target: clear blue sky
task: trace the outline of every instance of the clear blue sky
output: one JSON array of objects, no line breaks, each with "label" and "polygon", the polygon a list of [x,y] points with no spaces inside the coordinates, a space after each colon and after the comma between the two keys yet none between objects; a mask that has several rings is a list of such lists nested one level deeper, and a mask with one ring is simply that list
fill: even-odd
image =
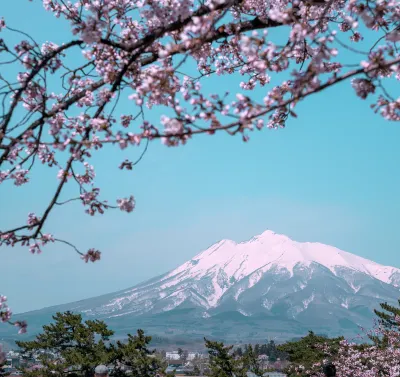
[{"label": "clear blue sky", "polygon": [[[177,149],[168,149],[157,141],[151,144],[145,157],[133,172],[121,172],[116,165],[125,158],[134,159],[141,151],[133,149],[103,153],[94,161],[98,176],[97,183],[109,199],[134,194],[137,200],[137,209],[132,215],[114,211],[103,217],[90,217],[84,214],[81,205],[71,204],[55,211],[45,231],[74,242],[82,248],[96,247],[104,252],[102,262],[91,265],[84,264],[72,250],[59,245],[47,247],[41,255],[31,255],[27,249],[0,248],[0,293],[7,295],[15,313],[85,298],[126,288],[177,266],[211,244],[223,238],[241,241],[268,229],[283,233],[298,241],[320,241],[374,260],[380,263],[400,267],[399,196],[400,124],[386,122],[370,110],[367,103],[355,97],[348,82],[309,99],[297,107],[298,119],[290,121],[286,130],[255,132],[248,144],[228,136],[200,137]],[[16,225],[31,211],[41,213],[56,182],[55,171],[38,168],[30,185],[16,189],[8,185],[0,185],[0,228]],[[63,41],[67,27],[42,9],[40,1],[14,0],[3,3],[0,11],[11,26],[22,27],[40,40]],[[235,91],[239,81],[233,77],[211,83]],[[148,115],[154,120],[161,114],[154,112]]]}]

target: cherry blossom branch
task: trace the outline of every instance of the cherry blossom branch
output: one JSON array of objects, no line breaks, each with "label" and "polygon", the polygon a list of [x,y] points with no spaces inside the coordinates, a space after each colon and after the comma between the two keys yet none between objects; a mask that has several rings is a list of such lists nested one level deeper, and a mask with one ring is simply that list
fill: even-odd
[{"label": "cherry blossom branch", "polygon": [[[265,115],[280,108],[284,108],[291,104],[323,90],[338,83],[360,74],[367,74],[372,73],[377,70],[392,66],[400,63],[400,58],[397,58],[382,65],[372,66],[366,69],[362,68],[351,71],[341,76],[330,80],[316,88],[307,92],[295,96],[288,100],[252,115],[251,116],[226,125],[222,125],[212,129],[207,129],[189,130],[174,134],[145,134],[140,136],[140,138],[144,138],[148,140],[158,138],[178,138],[183,140],[187,137],[197,134],[214,132],[236,128],[234,134],[245,129],[252,120]],[[35,239],[41,231],[45,221],[54,205],[57,204],[57,200],[66,181],[68,173],[72,165],[73,158],[70,158],[64,171],[64,174],[56,192],[53,198],[37,226],[36,232],[30,237]],[[90,145],[89,141],[77,142],[71,140],[70,143],[75,145],[84,146]],[[120,143],[121,139],[117,140],[103,140],[99,143]],[[8,233],[27,228],[27,226],[23,226],[3,233]],[[96,114],[99,115],[104,107],[103,105]],[[130,165],[125,163],[123,167]],[[143,157],[143,153],[139,160]],[[145,152],[147,148],[147,143],[146,145]]]},{"label": "cherry blossom branch", "polygon": [[[14,239],[14,244],[18,242],[25,242],[30,239],[36,239],[41,232],[43,226],[46,220],[52,209],[57,202],[59,196],[60,196],[62,189],[66,182],[70,170],[75,159],[73,154],[68,160],[68,161],[62,175],[61,176],[61,180],[53,197],[45,211],[42,217],[35,223],[36,230],[33,234],[29,236],[25,236],[19,239]],[[112,87],[110,91],[112,93],[116,92],[120,85],[123,77],[131,65],[141,54],[143,49],[132,55],[130,59],[120,72]],[[103,100],[103,102],[99,107],[93,117],[96,118],[101,114],[105,107],[107,102]],[[91,127],[87,127],[85,132],[84,141],[89,137],[91,131]],[[7,232],[0,233],[0,236],[11,234],[8,230]],[[79,149],[84,145],[79,143],[77,150],[74,152],[79,152]]]},{"label": "cherry blossom branch", "polygon": [[[361,68],[350,71],[343,75],[335,77],[322,84],[314,89],[296,95],[289,99],[251,115],[251,116],[242,118],[237,121],[225,125],[221,125],[213,128],[202,128],[195,130],[185,130],[181,132],[173,133],[154,133],[146,132],[142,134],[134,135],[127,135],[126,141],[134,144],[141,139],[150,140],[162,138],[169,139],[178,138],[184,140],[186,137],[201,134],[213,134],[218,131],[225,131],[236,128],[236,130],[232,135],[247,128],[252,120],[262,117],[273,111],[283,108],[324,90],[334,85],[358,75],[363,74],[367,75],[382,69],[391,67],[400,64],[400,57],[382,64],[368,67],[369,68]],[[93,142],[87,140],[79,141],[73,139],[69,140],[69,144],[75,146],[82,146],[89,147],[94,144],[117,144],[121,143],[122,138],[113,139],[109,139],[97,140]],[[48,142],[41,144],[56,146],[60,144]],[[145,149],[147,149],[147,143]]]},{"label": "cherry blossom branch", "polygon": [[92,92],[105,85],[105,80],[100,80],[92,84],[85,90],[83,90],[62,103],[58,105],[52,110],[45,114],[35,121],[25,130],[21,134],[16,137],[7,137],[12,141],[7,145],[1,145],[1,149],[3,149],[6,151],[0,157],[0,166],[6,159],[9,151],[18,143],[23,139],[24,135],[40,126],[44,124],[45,120],[50,118],[61,112],[67,110],[78,101],[84,97],[87,91]]},{"label": "cherry blossom branch", "polygon": [[166,26],[160,27],[154,30],[139,41],[131,45],[127,46],[105,39],[100,39],[101,43],[109,45],[116,48],[122,49],[128,52],[131,52],[144,46],[147,46],[152,43],[156,40],[164,36],[165,34],[173,32],[182,28],[192,22],[194,18],[200,18],[208,15],[213,12],[216,12],[221,10],[228,9],[235,5],[239,5],[243,0],[228,0],[224,1],[218,2],[212,6],[208,6],[204,4],[201,5],[199,9],[194,12],[188,17],[182,20],[178,20]]},{"label": "cherry blossom branch", "polygon": [[[278,109],[282,108],[323,90],[338,83],[360,74],[368,74],[381,69],[393,66],[400,63],[400,58],[397,58],[383,64],[369,67],[370,68],[361,68],[349,72],[343,75],[330,80],[314,89],[294,96],[290,99],[245,118],[229,124],[216,127],[212,129],[208,129],[188,130],[173,134],[145,134],[140,136],[140,138],[150,139],[161,138],[178,138],[184,140],[187,136],[191,136],[197,134],[214,132],[236,128],[236,133],[245,129],[252,120],[258,118]],[[38,236],[53,206],[57,204],[57,200],[65,183],[74,158],[70,157],[60,183],[52,200],[46,210],[42,218],[38,224],[36,232],[30,237],[34,239]],[[129,65],[134,61],[133,57],[128,64],[124,68],[121,72],[119,78],[115,83],[112,90],[116,90],[124,73],[129,67]],[[69,144],[88,147],[91,143],[86,140],[79,142],[71,140]],[[117,140],[103,140],[99,143],[120,143],[121,139]],[[105,102],[98,110],[95,115],[97,118],[105,107]],[[27,228],[23,226],[21,229]]]},{"label": "cherry blossom branch", "polygon": [[2,134],[5,134],[8,125],[11,119],[13,112],[17,105],[23,93],[26,89],[29,84],[42,69],[47,65],[49,61],[55,57],[63,51],[72,47],[82,44],[82,41],[76,40],[68,43],[56,49],[43,58],[43,60],[33,68],[29,75],[26,77],[21,88],[17,91],[11,104],[10,109],[3,117],[3,120],[0,125],[0,144],[2,140]]}]

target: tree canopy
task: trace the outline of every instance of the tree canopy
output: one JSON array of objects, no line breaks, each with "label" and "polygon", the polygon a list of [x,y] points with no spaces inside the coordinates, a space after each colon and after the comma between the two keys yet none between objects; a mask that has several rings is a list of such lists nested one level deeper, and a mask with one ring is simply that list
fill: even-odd
[{"label": "tree canopy", "polygon": [[246,377],[246,370],[241,359],[236,359],[233,354],[232,350],[234,346],[226,346],[223,342],[213,341],[205,339],[205,345],[207,349],[209,357],[209,371],[206,376],[213,377]]},{"label": "tree canopy", "polygon": [[278,346],[279,350],[286,353],[291,364],[287,371],[290,374],[304,376],[308,376],[308,374],[294,374],[295,371],[302,370],[313,370],[314,365],[321,362],[328,357],[335,357],[339,350],[340,344],[344,339],[343,337],[331,338],[315,334],[314,332],[310,331],[308,335],[296,341],[290,341]]},{"label": "tree canopy", "polygon": [[124,343],[119,341],[113,344],[109,341],[114,332],[108,328],[104,322],[97,320],[93,321],[89,320],[83,322],[81,315],[68,312],[56,314],[53,318],[55,322],[43,327],[43,332],[31,341],[18,341],[17,344],[25,356],[36,355],[43,367],[37,370],[30,370],[24,369],[24,375],[28,377],[64,376],[87,377],[93,377],[95,366],[102,364],[113,367],[111,375],[117,377],[129,376],[136,377],[152,377],[165,370],[166,364],[148,348],[151,338],[145,335],[143,330],[138,330],[135,336],[128,334],[128,339]]},{"label": "tree canopy", "polygon": [[400,298],[398,301],[398,306],[389,305],[387,302],[379,304],[382,310],[381,311],[376,309],[375,308],[374,312],[377,316],[380,322],[385,328],[389,328],[398,327],[398,322],[395,317],[400,317]]},{"label": "tree canopy", "polygon": [[111,347],[114,353],[113,357],[113,361],[116,362],[117,366],[113,373],[114,377],[125,376],[128,370],[131,377],[154,377],[158,374],[166,369],[167,363],[160,358],[154,351],[149,349],[149,344],[152,337],[144,335],[144,331],[139,329],[136,336],[128,335],[127,343],[118,341],[115,346]]},{"label": "tree canopy", "polygon": [[263,376],[265,372],[261,366],[259,361],[258,359],[258,355],[250,344],[246,349],[246,350],[242,358],[243,362],[243,367],[247,370],[253,373],[258,377],[262,377]]}]

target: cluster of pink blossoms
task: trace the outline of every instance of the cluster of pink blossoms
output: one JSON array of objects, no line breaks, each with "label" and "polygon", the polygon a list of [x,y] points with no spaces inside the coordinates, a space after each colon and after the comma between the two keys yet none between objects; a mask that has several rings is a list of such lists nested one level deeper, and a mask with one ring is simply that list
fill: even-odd
[{"label": "cluster of pink blossoms", "polygon": [[[10,309],[7,304],[7,297],[5,296],[0,295],[0,322],[6,323],[10,323],[12,324],[19,329],[19,334],[21,334],[26,333],[27,329],[27,323],[24,321],[16,321],[15,323],[11,323],[10,321],[11,319],[12,313]],[[0,367],[2,363],[2,355],[1,344],[0,346]]]},{"label": "cluster of pink blossoms", "polygon": [[[343,340],[340,344],[338,350],[333,354],[328,345],[321,346],[321,350],[325,353],[327,359],[320,361],[308,369],[301,365],[292,368],[291,372],[293,375],[323,377],[323,365],[329,360],[335,365],[338,377],[398,377],[400,374],[400,316],[395,319],[397,325],[391,328],[387,328],[378,323],[372,330],[367,331],[363,331],[364,336],[358,336],[356,341],[351,342],[347,340]],[[382,344],[374,342],[379,339]]]},{"label": "cluster of pink blossoms", "polygon": [[[86,213],[92,216],[106,213],[110,208],[133,213],[136,199],[130,195],[110,201],[103,199],[101,189],[95,183],[95,168],[91,162],[94,154],[106,145],[140,150],[138,160],[125,159],[118,167],[129,172],[141,159],[149,142],[159,139],[165,146],[174,147],[182,145],[198,134],[212,135],[218,132],[239,135],[246,143],[254,130],[283,128],[296,115],[295,107],[297,103],[346,80],[350,89],[362,100],[371,101],[374,111],[390,121],[400,121],[400,100],[385,87],[386,82],[400,79],[399,29],[400,3],[396,0],[158,0],[42,0],[44,9],[70,24],[70,38],[63,43],[41,42],[19,30],[21,25],[8,25],[8,21],[0,17],[0,67],[13,65],[14,69],[0,70],[0,100],[4,105],[0,111],[0,187],[13,187],[17,196],[20,186],[29,184],[37,163],[54,170],[57,186],[40,216],[29,215],[28,224],[21,218],[21,226],[0,229],[0,246],[24,245],[34,254],[39,254],[44,246],[57,242],[70,243],[52,235],[48,218],[54,207],[77,201],[81,203]],[[86,262],[100,260],[100,252],[93,248],[85,252],[71,245]],[[218,77],[228,75],[237,88],[237,93],[226,92]],[[157,107],[163,114],[157,123],[148,121],[149,111]],[[76,186],[76,196],[66,197],[65,187]],[[129,99],[131,106],[118,106],[121,99]],[[251,94],[257,87],[263,95],[262,99]],[[213,87],[213,94],[202,88]],[[15,46],[10,42],[19,39]]]},{"label": "cluster of pink blossoms", "polygon": [[7,304],[7,297],[5,296],[0,295],[0,321],[4,323],[4,322],[8,322],[11,318],[12,313],[10,309]]}]

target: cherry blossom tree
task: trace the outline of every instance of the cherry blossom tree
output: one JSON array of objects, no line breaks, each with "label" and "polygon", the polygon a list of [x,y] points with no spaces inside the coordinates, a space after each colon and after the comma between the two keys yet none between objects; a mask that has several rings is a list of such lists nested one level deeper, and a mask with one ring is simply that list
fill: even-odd
[{"label": "cherry blossom tree", "polygon": [[[314,364],[313,366],[307,368],[301,365],[296,365],[290,371],[291,375],[306,376],[313,376],[324,377],[323,366],[332,361],[336,368],[336,377],[396,377],[400,376],[400,333],[397,327],[387,328],[381,321],[376,323],[372,330],[361,329],[362,333],[353,340],[342,340],[338,348],[332,354],[332,349],[328,344],[324,345],[317,345],[325,355],[326,359]],[[400,326],[400,317],[396,316],[395,322]],[[384,342],[375,342],[379,339],[384,339]]]},{"label": "cherry blossom tree", "polygon": [[[60,45],[50,42],[40,44],[17,25],[9,25],[7,19],[0,18],[0,68],[0,92],[0,183],[11,181],[17,191],[19,186],[29,184],[34,165],[42,164],[53,170],[59,184],[39,215],[26,208],[26,218],[17,226],[0,230],[0,246],[25,245],[33,254],[40,253],[44,246],[58,242],[66,243],[78,252],[85,262],[100,260],[101,252],[94,248],[84,251],[53,234],[48,219],[51,212],[57,206],[79,201],[88,215],[93,216],[114,208],[131,213],[135,208],[134,196],[116,199],[114,204],[102,197],[100,188],[94,184],[95,168],[90,164],[93,155],[107,144],[121,149],[143,147],[157,139],[167,146],[174,147],[186,144],[194,135],[222,133],[239,136],[246,142],[253,130],[283,128],[290,117],[296,117],[295,109],[296,103],[345,80],[360,99],[373,98],[373,110],[389,121],[400,121],[400,99],[392,96],[383,84],[399,79],[400,3],[396,0],[57,0],[42,0],[44,9],[69,22],[71,27],[70,39]],[[220,91],[209,93],[202,89],[203,83],[228,74],[238,87],[236,94]],[[145,111],[159,107],[164,114],[157,122],[149,122]],[[8,323],[11,313],[3,296],[0,311],[1,320]],[[120,162],[119,169],[131,170],[138,161],[125,160]],[[251,91],[257,87],[264,87],[264,98],[251,98]],[[76,196],[65,198],[65,187],[76,185]],[[117,105],[124,98],[131,100],[131,106],[122,108]],[[283,44],[270,36],[276,31],[285,38]],[[20,39],[15,46],[10,41],[10,37]],[[26,324],[16,324],[24,331]]]}]

